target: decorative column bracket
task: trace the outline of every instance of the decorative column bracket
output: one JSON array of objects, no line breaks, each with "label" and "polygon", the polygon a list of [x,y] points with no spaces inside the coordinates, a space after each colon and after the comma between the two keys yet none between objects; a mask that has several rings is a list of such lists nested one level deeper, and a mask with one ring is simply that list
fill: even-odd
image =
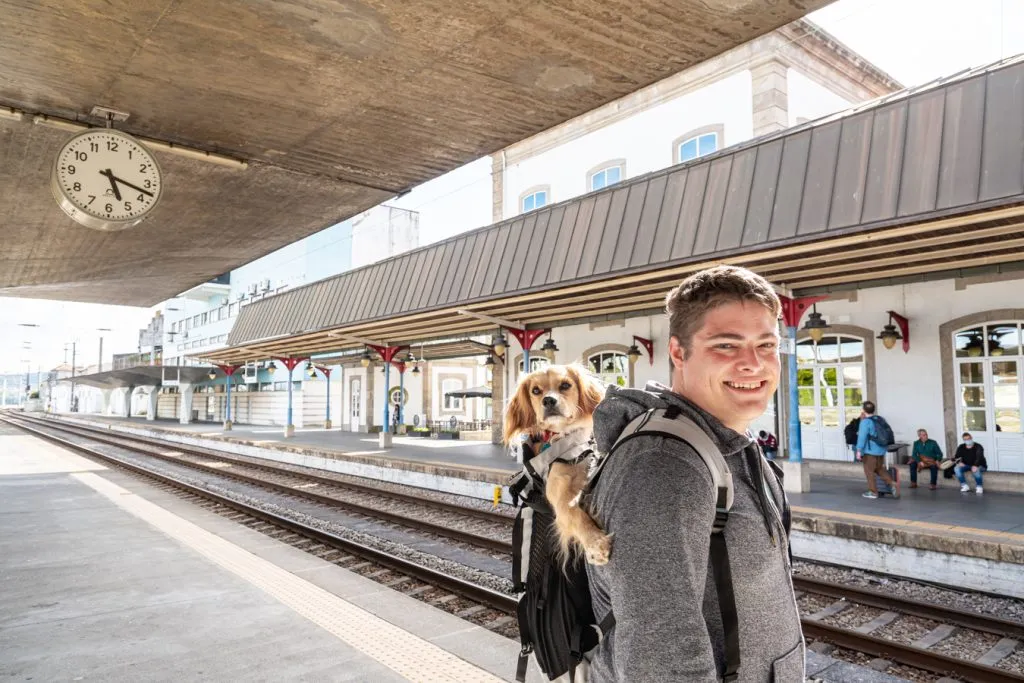
[{"label": "decorative column bracket", "polygon": [[899,328],[903,338],[902,341],[902,347],[905,353],[908,353],[910,348],[909,331],[909,319],[891,310],[886,312],[887,313]]},{"label": "decorative column bracket", "polygon": [[384,362],[394,364],[394,359],[400,351],[411,347],[405,346],[379,346],[371,344],[366,344],[366,346],[381,356]]},{"label": "decorative column bracket", "polygon": [[238,369],[242,367],[241,365],[217,364],[214,365],[224,373],[226,377],[231,377]]},{"label": "decorative column bracket", "polygon": [[639,343],[648,352],[650,364],[652,367],[654,364],[653,354],[654,348],[653,342],[652,340],[634,335],[632,338],[635,343]]},{"label": "decorative column bracket", "polygon": [[527,329],[506,328],[519,342],[524,351],[529,351],[536,340],[542,336],[551,332],[551,328],[527,330]]},{"label": "decorative column bracket", "polygon": [[283,364],[287,369],[291,373],[296,366],[308,359],[302,358],[294,358],[290,357],[286,358],[275,357],[275,360]]},{"label": "decorative column bracket", "polygon": [[827,296],[815,296],[796,298],[795,299],[780,295],[779,297],[782,304],[782,311],[784,326],[789,327],[798,328],[803,314],[814,304],[828,298]]}]

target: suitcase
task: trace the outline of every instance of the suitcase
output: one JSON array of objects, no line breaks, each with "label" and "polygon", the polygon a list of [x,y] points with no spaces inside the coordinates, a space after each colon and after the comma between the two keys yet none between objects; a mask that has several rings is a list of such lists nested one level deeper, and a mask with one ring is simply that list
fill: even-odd
[{"label": "suitcase", "polygon": [[[892,489],[886,484],[884,479],[876,474],[876,484],[878,493],[880,497],[887,495],[892,495],[893,493]],[[893,481],[899,483],[899,471],[895,466],[886,468]]]}]

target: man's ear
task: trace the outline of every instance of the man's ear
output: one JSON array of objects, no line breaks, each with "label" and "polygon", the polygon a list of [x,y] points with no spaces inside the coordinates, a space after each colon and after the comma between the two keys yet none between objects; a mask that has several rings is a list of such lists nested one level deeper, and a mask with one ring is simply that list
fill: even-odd
[{"label": "man's ear", "polygon": [[686,354],[686,350],[680,343],[676,336],[671,336],[669,342],[669,354],[674,369],[678,370],[682,369]]}]

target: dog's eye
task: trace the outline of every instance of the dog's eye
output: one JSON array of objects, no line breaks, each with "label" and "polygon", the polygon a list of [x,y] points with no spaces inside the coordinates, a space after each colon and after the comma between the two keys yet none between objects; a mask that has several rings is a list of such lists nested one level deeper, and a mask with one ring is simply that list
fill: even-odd
[{"label": "dog's eye", "polygon": [[561,392],[562,391],[567,391],[572,388],[572,384],[569,382],[562,382],[559,388]]},{"label": "dog's eye", "polygon": [[544,392],[538,387],[533,387],[530,392],[534,395],[540,395]]}]

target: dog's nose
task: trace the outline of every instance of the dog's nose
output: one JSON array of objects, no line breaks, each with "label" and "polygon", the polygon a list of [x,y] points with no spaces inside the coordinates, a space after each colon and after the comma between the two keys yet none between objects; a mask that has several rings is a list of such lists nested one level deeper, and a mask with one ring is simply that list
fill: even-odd
[{"label": "dog's nose", "polygon": [[557,406],[557,399],[551,396],[547,396],[543,398],[542,404],[546,408],[551,408]]}]

